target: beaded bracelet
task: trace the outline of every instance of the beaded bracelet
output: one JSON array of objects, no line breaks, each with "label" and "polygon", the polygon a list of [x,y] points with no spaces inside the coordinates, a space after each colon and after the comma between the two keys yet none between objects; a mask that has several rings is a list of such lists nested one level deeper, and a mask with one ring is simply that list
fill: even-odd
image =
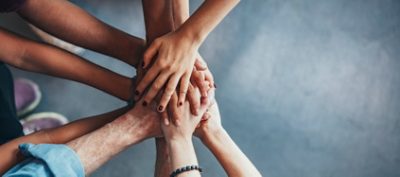
[{"label": "beaded bracelet", "polygon": [[197,170],[201,173],[203,171],[202,168],[197,165],[187,165],[189,166],[182,167],[175,170],[170,174],[170,177],[175,177],[181,173],[193,170]]}]

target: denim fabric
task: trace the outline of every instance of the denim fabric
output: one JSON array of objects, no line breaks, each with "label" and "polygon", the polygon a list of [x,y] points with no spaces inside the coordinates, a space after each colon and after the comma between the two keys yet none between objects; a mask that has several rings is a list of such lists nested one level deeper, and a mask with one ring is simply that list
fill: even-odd
[{"label": "denim fabric", "polygon": [[21,144],[19,148],[21,152],[27,159],[20,163],[15,166],[2,177],[38,177],[36,176],[45,177],[85,177],[84,170],[79,158],[75,152],[66,145],[54,144],[40,144],[36,145],[32,144]]}]

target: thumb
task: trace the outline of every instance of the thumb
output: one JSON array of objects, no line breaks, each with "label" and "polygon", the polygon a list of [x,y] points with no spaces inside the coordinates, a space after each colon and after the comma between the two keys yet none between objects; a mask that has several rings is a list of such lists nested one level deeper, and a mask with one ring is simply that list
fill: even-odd
[{"label": "thumb", "polygon": [[194,65],[197,70],[199,71],[203,71],[207,69],[207,65],[205,61],[204,61],[199,57],[198,57],[195,62],[195,65]]}]

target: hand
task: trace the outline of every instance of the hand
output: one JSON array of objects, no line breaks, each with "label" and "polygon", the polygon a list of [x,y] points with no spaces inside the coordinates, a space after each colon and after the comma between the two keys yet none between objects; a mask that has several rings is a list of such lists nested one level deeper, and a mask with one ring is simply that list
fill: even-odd
[{"label": "hand", "polygon": [[[199,93],[200,89],[195,85],[190,84],[189,87],[187,97],[187,102],[188,100],[190,106],[190,110],[193,115],[197,116],[202,115],[198,112],[200,112],[200,108],[201,104],[207,104],[208,100],[213,99],[214,99],[214,91],[212,92],[213,94],[207,94],[207,97],[200,97]],[[175,125],[179,122],[182,117],[180,112],[179,107],[174,106],[170,106],[168,107],[169,115],[171,117],[164,119],[171,120]],[[204,81],[205,88],[207,92],[211,91],[212,87],[208,86],[210,85],[208,81]],[[178,98],[173,96],[170,101],[176,103]],[[163,114],[162,113],[163,117],[168,117],[168,114]]]},{"label": "hand", "polygon": [[[210,71],[208,70],[207,65],[199,54],[196,60],[195,67],[193,70],[191,77],[191,82],[188,89],[186,97],[189,102],[191,113],[197,116],[199,111],[199,108],[201,103],[205,103],[208,101],[208,97],[207,92],[209,92],[211,88],[215,88],[214,85],[214,80],[212,75]],[[176,113],[175,107],[170,107],[170,112],[172,112],[172,116],[171,117],[174,124],[179,118]],[[194,90],[198,88],[199,90],[200,88],[201,97],[195,94]],[[182,102],[186,100],[184,100],[179,100],[179,102]],[[182,98],[180,95],[178,99]],[[171,100],[173,99],[172,97]]]},{"label": "hand", "polygon": [[[207,66],[207,65],[202,57],[201,57],[199,53],[198,56],[196,60],[195,67],[193,70],[191,78],[191,84],[198,87],[200,90],[201,96],[201,100],[203,101],[207,101],[207,93],[210,88],[214,88],[215,87],[214,80],[213,76]],[[196,110],[198,109],[198,105],[197,107],[193,101],[192,103],[190,99],[189,101],[191,104],[192,113],[197,115]],[[192,94],[187,96],[193,98]],[[188,94],[189,94],[190,89],[190,85],[189,87]]]},{"label": "hand", "polygon": [[223,130],[223,128],[221,122],[221,117],[219,111],[218,105],[214,99],[211,104],[212,104],[208,109],[208,111],[204,114],[202,119],[200,123],[198,125],[194,133],[194,135],[202,140],[202,141],[208,137],[208,135],[212,135]]},{"label": "hand", "polygon": [[[175,31],[156,39],[145,52],[144,55],[143,67],[147,68],[153,63],[152,65],[144,77],[139,83],[135,92],[136,98],[139,98],[149,86],[151,84],[152,84],[148,91],[144,97],[144,105],[150,103],[160,90],[161,88],[165,87],[165,89],[158,106],[158,111],[163,112],[175,90],[178,90],[180,101],[176,104],[181,105],[186,97],[186,93],[188,89],[190,81],[190,77],[194,66],[196,55],[199,45],[189,38],[177,31]],[[157,59],[153,61],[152,60],[157,54]],[[177,88],[179,82],[179,90]]]},{"label": "hand", "polygon": [[[188,102],[186,102],[181,106],[173,110],[178,110],[178,111],[175,116],[179,116],[179,121],[175,124],[173,124],[169,123],[168,117],[167,112],[164,112],[162,125],[161,125],[163,133],[167,142],[171,140],[180,139],[190,139],[196,127],[200,121],[202,116],[196,116],[191,114],[190,110],[190,106]],[[199,110],[199,114],[201,115],[205,112],[209,105],[208,101],[207,103],[201,105]],[[176,105],[177,95],[173,93],[173,99],[172,97],[170,104],[169,102],[169,106],[173,106],[177,107]],[[195,93],[199,96],[200,96],[200,94],[197,88]],[[213,95],[214,90],[210,90],[210,95]]]},{"label": "hand", "polygon": [[155,104],[151,104],[148,106],[143,106],[142,104],[143,100],[140,100],[134,107],[125,114],[126,120],[126,121],[130,121],[130,122],[135,124],[135,127],[139,127],[137,128],[140,129],[135,131],[139,131],[144,135],[145,139],[152,137],[163,137],[162,132],[160,128],[160,123],[161,117],[159,113],[155,111],[154,107],[156,106]]}]

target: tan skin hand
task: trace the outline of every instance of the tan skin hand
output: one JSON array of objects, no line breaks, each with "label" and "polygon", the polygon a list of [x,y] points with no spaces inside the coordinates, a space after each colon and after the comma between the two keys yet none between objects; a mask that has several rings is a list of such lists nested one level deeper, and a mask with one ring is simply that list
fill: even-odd
[{"label": "tan skin hand", "polygon": [[[215,88],[214,80],[212,75],[206,64],[200,55],[199,54],[196,60],[195,67],[193,70],[188,89],[186,95],[186,98],[189,102],[191,113],[195,115],[199,115],[198,112],[199,112],[200,104],[202,103],[206,103],[208,100],[208,96],[207,92],[209,92],[211,88]],[[179,122],[179,116],[178,116],[176,108],[179,108],[170,106],[171,119],[173,123]],[[174,100],[172,96],[170,101],[172,101],[176,103],[182,102],[182,96],[185,96],[184,94],[180,93],[181,95],[178,96],[178,100]],[[196,88],[200,89],[201,97],[200,97],[194,93],[195,88]],[[179,94],[175,92],[174,94]]]},{"label": "tan skin hand", "polygon": [[[177,96],[178,95],[174,94],[169,106],[175,106],[177,111],[173,115],[179,117],[179,122],[176,124],[170,124],[168,118],[167,112],[162,113],[163,115],[163,119],[162,128],[164,135],[167,140],[169,139],[180,138],[186,138],[191,137],[194,131],[198,124],[201,120],[202,116],[198,116],[191,114],[189,102],[185,102],[182,106],[178,107],[174,104],[174,101],[177,100]],[[210,104],[211,103],[207,102],[200,105],[199,114],[203,115]],[[198,98],[200,94],[197,88],[194,93],[195,94],[196,94]],[[213,90],[211,90],[209,94],[213,95]]]},{"label": "tan skin hand", "polygon": [[[144,96],[144,103],[145,105],[151,102],[157,94],[164,87],[164,92],[157,108],[158,111],[163,112],[176,89],[178,92],[180,97],[178,105],[182,105],[186,95],[189,86],[191,74],[192,74],[199,45],[193,42],[181,34],[177,30],[161,37],[155,40],[146,51],[144,54],[144,60],[143,67],[147,69],[151,64],[151,66],[144,77],[139,83],[134,95],[140,96],[149,86],[148,92]],[[157,55],[157,57],[153,62],[152,58]],[[177,89],[178,84],[179,84],[179,88]]]}]

